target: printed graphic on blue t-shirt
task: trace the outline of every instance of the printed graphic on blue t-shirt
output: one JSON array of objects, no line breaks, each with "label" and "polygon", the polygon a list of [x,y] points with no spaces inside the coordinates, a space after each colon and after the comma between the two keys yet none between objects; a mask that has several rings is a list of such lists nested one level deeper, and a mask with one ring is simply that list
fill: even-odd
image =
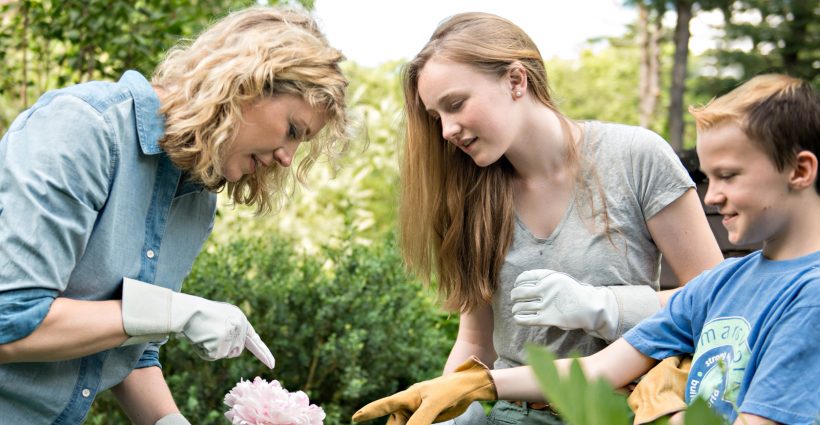
[{"label": "printed graphic on blue t-shirt", "polygon": [[690,372],[686,395],[686,402],[691,403],[697,395],[704,398],[713,409],[726,417],[730,417],[737,402],[738,391],[747,365],[750,357],[748,338],[751,326],[743,317],[721,317],[708,322],[703,329],[696,348]]}]

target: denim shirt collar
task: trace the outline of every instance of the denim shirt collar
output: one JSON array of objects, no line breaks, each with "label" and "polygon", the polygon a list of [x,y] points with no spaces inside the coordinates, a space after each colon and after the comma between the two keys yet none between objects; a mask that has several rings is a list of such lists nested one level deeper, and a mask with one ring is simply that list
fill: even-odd
[{"label": "denim shirt collar", "polygon": [[140,73],[130,70],[124,73],[119,82],[127,87],[130,91],[134,100],[137,130],[139,143],[144,154],[149,155],[160,154],[162,150],[159,145],[159,141],[163,136],[165,129],[165,117],[158,112],[160,107],[160,101],[158,96],[149,82]]}]

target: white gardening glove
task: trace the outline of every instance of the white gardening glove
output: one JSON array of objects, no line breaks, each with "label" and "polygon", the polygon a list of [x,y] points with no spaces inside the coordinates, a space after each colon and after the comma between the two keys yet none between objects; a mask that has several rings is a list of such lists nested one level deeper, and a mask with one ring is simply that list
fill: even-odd
[{"label": "white gardening glove", "polygon": [[189,421],[180,413],[174,413],[165,416],[158,420],[154,425],[191,425]]},{"label": "white gardening glove", "polygon": [[546,269],[524,271],[517,277],[514,288],[511,292],[512,310],[516,324],[528,326],[552,326],[567,330],[581,329],[590,334],[608,341],[617,339],[619,323],[619,307],[615,294],[607,287],[595,287],[578,281],[566,274]]},{"label": "white gardening glove", "polygon": [[129,345],[160,340],[172,333],[188,339],[199,356],[207,360],[236,357],[246,348],[271,369],[276,365],[273,355],[254,330],[244,314],[238,307],[227,303],[211,301],[200,297],[174,292],[169,289],[128,278],[123,278],[122,315],[125,332],[132,337],[122,345]]}]

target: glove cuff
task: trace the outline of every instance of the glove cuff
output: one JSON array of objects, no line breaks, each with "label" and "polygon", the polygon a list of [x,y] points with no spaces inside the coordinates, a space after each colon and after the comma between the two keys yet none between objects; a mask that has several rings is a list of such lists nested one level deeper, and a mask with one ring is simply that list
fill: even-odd
[{"label": "glove cuff", "polygon": [[484,401],[497,400],[498,398],[496,386],[492,375],[489,368],[474,355],[471,355],[467,360],[456,368],[453,372],[466,372],[472,374],[476,373],[481,374],[480,376],[478,386],[474,392],[473,400],[480,400]]},{"label": "glove cuff", "polygon": [[125,333],[134,338],[128,340],[122,345],[130,345],[160,340],[164,338],[170,331],[170,322],[172,291],[166,288],[128,278],[123,278],[122,307],[122,316]]},{"label": "glove cuff", "polygon": [[154,425],[191,425],[189,421],[180,413],[174,413],[165,416],[157,421]]},{"label": "glove cuff", "polygon": [[619,323],[615,334],[612,339],[613,341],[622,336],[627,331],[644,319],[652,315],[660,309],[660,302],[658,298],[657,293],[654,289],[646,285],[639,285],[635,286],[612,286],[606,287],[613,292],[617,301],[619,313]]}]

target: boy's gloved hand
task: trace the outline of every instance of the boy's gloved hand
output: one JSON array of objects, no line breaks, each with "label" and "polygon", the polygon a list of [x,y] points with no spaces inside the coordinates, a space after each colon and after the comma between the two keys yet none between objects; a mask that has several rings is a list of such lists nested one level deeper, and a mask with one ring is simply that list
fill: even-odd
[{"label": "boy's gloved hand", "polygon": [[430,380],[414,384],[406,390],[373,402],[367,405],[354,414],[353,422],[362,422],[390,414],[387,425],[426,425],[451,419],[462,414],[474,400],[497,400],[496,389],[488,368],[475,357],[471,356],[452,373]]},{"label": "boy's gloved hand", "polygon": [[665,359],[659,363],[648,372],[644,376],[632,392],[627,401],[629,406],[635,414],[633,425],[648,424],[663,416],[671,415],[686,409],[685,394],[688,374],[691,368],[692,356],[674,356]]},{"label": "boy's gloved hand", "polygon": [[512,310],[516,324],[530,326],[552,326],[567,330],[581,329],[594,336],[610,341],[617,339],[619,328],[619,306],[615,295],[609,287],[595,287],[578,281],[566,274],[547,269],[538,269],[523,272],[517,277],[514,288],[511,292],[511,300],[514,304]]},{"label": "boy's gloved hand", "polygon": [[125,332],[131,337],[122,345],[129,345],[164,339],[169,333],[174,333],[189,340],[200,357],[207,360],[236,357],[246,348],[268,367],[273,368],[276,362],[270,351],[255,332],[242,311],[232,304],[211,301],[200,297],[174,292],[169,289],[127,278],[123,278],[122,315]]}]

